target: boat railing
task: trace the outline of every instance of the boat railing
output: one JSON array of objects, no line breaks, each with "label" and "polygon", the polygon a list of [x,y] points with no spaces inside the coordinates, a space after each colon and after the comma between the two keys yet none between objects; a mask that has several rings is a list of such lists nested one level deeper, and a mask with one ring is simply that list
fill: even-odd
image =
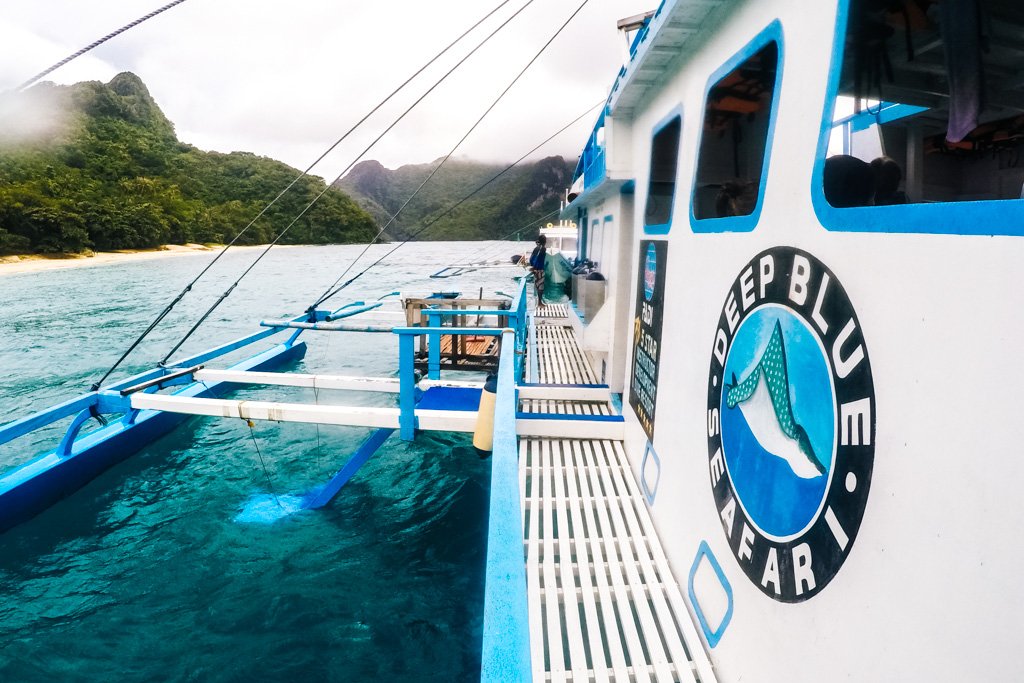
[{"label": "boat railing", "polygon": [[[514,365],[516,378],[522,377],[528,334],[526,282],[524,278],[520,283],[517,293],[508,309],[424,308],[417,313],[426,320],[426,326],[430,331],[424,335],[427,339],[428,367],[428,379],[439,379],[441,366],[441,337],[452,334],[452,329],[476,330],[478,336],[487,336],[479,333],[480,328],[467,327],[461,328],[443,326],[445,319],[462,319],[471,315],[479,319],[494,315],[500,323],[507,320],[506,326],[514,331],[515,358]],[[471,335],[473,332],[464,332],[462,336]]]},{"label": "boat railing", "polygon": [[[183,368],[194,367],[223,356],[282,332],[285,328],[272,328],[242,337],[227,343],[181,360],[169,366],[153,368],[112,384],[98,391],[91,391],[51,407],[14,421],[0,427],[0,446],[66,418],[76,416],[61,443],[70,443],[89,418],[122,411],[123,402],[119,393],[124,389],[146,383],[168,379]],[[295,322],[306,320],[308,316],[303,315],[295,319]],[[286,344],[294,343],[293,337]]]},{"label": "boat railing", "polygon": [[503,342],[499,361],[494,423],[482,640],[481,682],[531,681],[530,654],[530,641],[525,564],[523,557],[523,534],[516,426],[516,404],[517,360],[514,331],[508,330],[503,333]]},{"label": "boat railing", "polygon": [[[265,339],[289,330],[293,333],[282,345],[286,347],[294,345],[304,330],[356,330],[336,321],[376,309],[380,303],[350,302],[335,311],[315,311],[285,320],[263,320],[260,325],[268,328],[179,360],[166,366],[158,366],[113,383],[101,389],[88,392],[25,417],[0,426],[0,446],[68,418],[74,418],[62,438],[59,453],[68,454],[72,443],[82,428],[93,418],[103,423],[103,415],[120,414],[124,409],[124,400],[120,393],[124,389],[150,383],[182,384],[190,380],[186,377],[177,377],[182,369],[198,366],[240,350]],[[510,309],[499,312],[508,317],[509,327],[513,329],[516,353],[514,366],[517,377],[521,373],[526,341],[526,298],[524,280]],[[482,335],[484,328],[472,328],[463,334]],[[391,331],[391,328],[374,328],[361,331]],[[444,334],[453,334],[455,328],[445,328]],[[473,312],[482,316],[486,311]]]}]

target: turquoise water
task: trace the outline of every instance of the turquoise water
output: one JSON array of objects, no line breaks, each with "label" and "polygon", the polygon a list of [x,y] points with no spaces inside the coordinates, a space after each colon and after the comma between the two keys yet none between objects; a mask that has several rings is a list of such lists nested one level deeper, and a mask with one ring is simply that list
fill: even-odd
[{"label": "turquoise water", "polygon": [[[193,419],[38,517],[0,536],[0,681],[472,680],[478,678],[489,464],[476,458],[467,435],[431,434],[407,444],[393,436],[325,510],[297,512],[272,524],[245,524],[234,519],[256,497],[300,495],[331,476],[368,433],[361,429],[259,422],[253,432],[239,420]],[[0,423],[88,389],[126,344],[203,264],[207,256],[186,256],[134,263],[0,277]],[[183,350],[186,354],[252,331],[258,318],[297,314],[337,276],[359,247],[303,247],[274,251]],[[483,270],[455,280],[429,281],[426,276],[462,256],[487,250],[481,244],[413,244],[397,252],[386,269],[364,276],[339,303],[398,289],[512,289],[513,270]],[[311,336],[306,359],[293,365],[294,371],[392,375],[397,365],[397,343],[385,335],[327,335]],[[229,255],[195,297],[187,300],[125,369],[137,372],[162,354],[247,263],[252,252]],[[278,388],[246,392],[262,398],[388,405],[390,398]],[[0,448],[0,470],[19,463],[48,445],[39,437]],[[527,247],[497,244],[492,252],[501,258]],[[254,437],[267,464],[269,482],[257,459]]]}]

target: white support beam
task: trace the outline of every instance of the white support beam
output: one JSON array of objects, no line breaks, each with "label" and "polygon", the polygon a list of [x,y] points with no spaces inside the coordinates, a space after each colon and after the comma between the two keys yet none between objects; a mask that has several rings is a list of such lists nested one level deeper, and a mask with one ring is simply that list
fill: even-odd
[{"label": "white support beam", "polygon": [[169,395],[138,393],[131,395],[132,408],[156,410],[185,414],[218,417],[355,426],[382,428],[397,428],[399,424],[399,410],[395,408],[379,408],[250,401],[198,398]]},{"label": "white support beam", "polygon": [[552,400],[598,402],[609,402],[611,398],[609,387],[585,387],[571,386],[518,386],[518,394],[520,399]]},{"label": "white support beam", "polygon": [[395,378],[381,378],[350,376],[301,374],[295,373],[243,371],[204,369],[194,373],[195,380],[200,381],[229,382],[233,383],[304,387],[319,389],[326,389],[399,393],[399,380]]},{"label": "white support beam", "polygon": [[393,325],[388,325],[351,322],[317,322],[313,323],[305,322],[297,322],[286,320],[263,320],[259,323],[263,327],[300,329],[318,331],[347,331],[358,332],[389,333],[393,330]]},{"label": "white support beam", "polygon": [[482,389],[485,383],[481,381],[438,380],[422,379],[417,385],[420,389],[425,390],[434,387],[457,388],[461,388]]},{"label": "white support beam", "polygon": [[580,439],[622,441],[624,437],[624,423],[620,421],[607,421],[560,419],[547,419],[517,418],[516,423],[516,432],[519,437],[535,437],[565,439]]},{"label": "white support beam", "polygon": [[[131,406],[136,409],[145,409],[193,415],[231,418],[383,428],[399,428],[399,410],[394,408],[324,405],[198,398],[158,394],[137,393],[131,396]],[[419,430],[434,431],[474,432],[477,411],[415,410]]]},{"label": "white support beam", "polygon": [[477,411],[463,411],[429,410],[415,410],[418,423],[417,429],[428,431],[442,431],[474,433],[477,419]]}]

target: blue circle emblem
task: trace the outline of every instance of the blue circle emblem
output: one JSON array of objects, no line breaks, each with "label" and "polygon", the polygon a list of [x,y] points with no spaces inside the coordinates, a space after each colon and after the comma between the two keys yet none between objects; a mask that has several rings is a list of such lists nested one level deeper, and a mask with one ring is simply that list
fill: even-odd
[{"label": "blue circle emblem", "polygon": [[648,246],[645,263],[644,284],[644,292],[645,300],[650,301],[652,298],[655,290],[657,271],[657,259],[655,245],[652,243]]},{"label": "blue circle emblem", "polygon": [[763,306],[746,317],[737,331],[726,360],[720,411],[724,459],[738,499],[753,524],[766,536],[783,539],[799,534],[815,520],[827,491],[836,443],[835,403],[829,364],[818,339],[806,323],[788,309],[777,305]]},{"label": "blue circle emblem", "polygon": [[729,287],[716,327],[709,368],[707,405],[708,462],[712,495],[729,547],[742,571],[757,589],[774,600],[792,603],[810,599],[828,585],[849,556],[862,521],[869,494],[874,460],[876,413],[873,377],[864,334],[850,299],[835,273],[808,252],[787,245],[764,250],[744,265]]}]

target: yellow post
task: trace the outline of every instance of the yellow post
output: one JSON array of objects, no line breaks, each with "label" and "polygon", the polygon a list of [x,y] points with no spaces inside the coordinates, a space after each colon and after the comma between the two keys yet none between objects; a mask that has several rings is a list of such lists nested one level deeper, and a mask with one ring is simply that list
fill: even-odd
[{"label": "yellow post", "polygon": [[497,386],[497,376],[493,374],[488,376],[481,393],[476,424],[473,439],[473,445],[477,452],[482,458],[489,456],[493,448],[494,414]]}]

